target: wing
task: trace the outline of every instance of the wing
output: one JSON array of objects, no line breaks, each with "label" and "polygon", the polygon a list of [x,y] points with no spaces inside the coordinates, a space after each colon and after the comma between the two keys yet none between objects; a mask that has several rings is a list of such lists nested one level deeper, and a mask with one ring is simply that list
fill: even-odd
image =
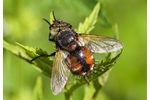
[{"label": "wing", "polygon": [[61,92],[65,85],[69,77],[70,73],[70,71],[64,61],[64,60],[68,54],[67,52],[60,50],[59,49],[57,53],[56,51],[55,58],[53,64],[52,74],[51,79],[51,89],[54,95],[56,95]]},{"label": "wing", "polygon": [[102,36],[91,35],[79,34],[78,37],[79,42],[77,43],[81,46],[85,46],[91,50],[92,52],[99,53],[106,53],[115,52],[119,50],[123,49],[123,44],[119,41],[113,38]]}]

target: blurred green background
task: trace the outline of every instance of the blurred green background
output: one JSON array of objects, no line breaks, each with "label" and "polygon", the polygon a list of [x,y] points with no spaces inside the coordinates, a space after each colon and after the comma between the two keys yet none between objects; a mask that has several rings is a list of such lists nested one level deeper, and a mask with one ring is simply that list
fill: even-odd
[{"label": "blurred green background", "polygon": [[[24,45],[41,48],[49,53],[53,52],[54,50],[52,43],[48,41],[48,32],[49,34],[48,24],[42,20],[43,17],[49,20],[49,15],[52,9],[53,11],[54,9],[56,18],[68,22],[72,24],[74,29],[78,26],[79,22],[83,22],[85,18],[90,14],[97,1],[100,1],[101,5],[101,12],[100,10],[98,21],[95,26],[91,33],[94,34],[108,36],[114,36],[114,31],[113,27],[116,23],[118,25],[119,35],[119,39],[124,45],[124,50],[119,60],[113,68],[107,82],[101,91],[101,95],[98,96],[103,100],[146,100],[147,80],[146,81],[147,69],[147,50],[146,46],[147,18],[146,10],[147,6],[147,0],[73,0],[24,0],[3,0],[3,10],[4,39],[10,43],[15,44],[16,41]],[[42,76],[43,88],[43,96],[44,100],[64,100],[64,96],[62,92],[59,95],[55,96],[51,92],[49,84],[50,80],[49,78],[41,74],[36,70],[29,64],[4,49],[4,53],[3,82],[4,83],[3,87],[4,100],[33,100],[33,91],[35,86],[36,80],[38,76]],[[73,96],[74,100],[82,100],[84,92],[84,85],[74,92]]]}]

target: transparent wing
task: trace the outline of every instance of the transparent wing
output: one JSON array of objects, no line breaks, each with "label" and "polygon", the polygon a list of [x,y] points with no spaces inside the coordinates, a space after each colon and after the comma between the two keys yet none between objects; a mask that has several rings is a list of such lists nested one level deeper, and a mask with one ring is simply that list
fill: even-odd
[{"label": "transparent wing", "polygon": [[102,36],[90,35],[79,34],[78,36],[79,42],[77,43],[81,46],[85,46],[91,50],[92,52],[99,53],[104,53],[115,52],[119,50],[123,49],[123,44],[119,41],[113,38],[107,37]]},{"label": "transparent wing", "polygon": [[57,51],[59,52],[56,52],[54,61],[53,66],[51,80],[51,89],[54,95],[56,95],[61,92],[65,85],[69,77],[70,73],[70,71],[64,61],[64,60],[68,54],[67,52],[60,50]]}]

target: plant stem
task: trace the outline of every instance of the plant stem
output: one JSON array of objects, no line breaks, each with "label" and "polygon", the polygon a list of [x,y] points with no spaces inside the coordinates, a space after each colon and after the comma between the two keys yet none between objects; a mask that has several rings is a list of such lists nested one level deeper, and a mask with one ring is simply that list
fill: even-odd
[{"label": "plant stem", "polygon": [[102,87],[101,85],[99,88],[98,86],[98,88],[94,94],[93,97],[94,100],[96,98],[99,91]]},{"label": "plant stem", "polygon": [[65,100],[73,100],[72,95],[72,93],[65,92],[64,95],[65,93]]}]

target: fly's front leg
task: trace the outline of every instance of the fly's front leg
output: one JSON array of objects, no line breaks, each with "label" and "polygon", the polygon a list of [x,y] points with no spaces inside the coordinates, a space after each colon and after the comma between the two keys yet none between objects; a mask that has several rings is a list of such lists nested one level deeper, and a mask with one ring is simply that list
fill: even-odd
[{"label": "fly's front leg", "polygon": [[51,37],[51,33],[49,33],[49,35],[48,40],[54,42],[55,42],[54,39],[55,38],[49,38]]},{"label": "fly's front leg", "polygon": [[38,56],[37,56],[31,60],[31,62],[35,60],[40,57],[46,57],[55,56],[55,54],[56,52],[51,53],[53,54],[42,54]]},{"label": "fly's front leg", "polygon": [[[51,37],[51,33],[49,33],[48,41],[49,39],[49,41],[53,41],[54,43],[54,39],[53,38],[49,38]],[[50,22],[46,19],[44,17],[43,20],[51,26]]]}]

